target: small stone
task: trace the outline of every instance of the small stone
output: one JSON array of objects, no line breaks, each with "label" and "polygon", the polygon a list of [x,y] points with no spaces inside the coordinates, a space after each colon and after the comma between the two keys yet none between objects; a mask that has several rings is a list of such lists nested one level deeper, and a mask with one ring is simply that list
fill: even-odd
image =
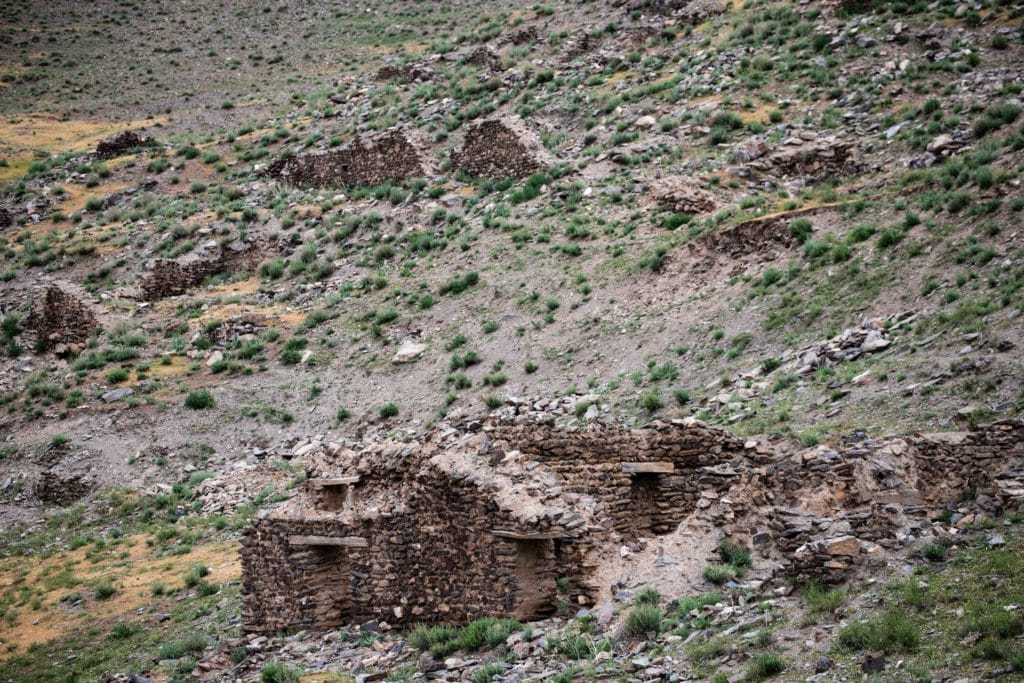
[{"label": "small stone", "polygon": [[884,651],[866,653],[862,659],[860,666],[863,673],[876,673],[884,670],[886,663]]},{"label": "small stone", "polygon": [[821,673],[825,672],[829,670],[833,667],[833,662],[829,657],[822,655],[816,660],[815,665],[815,673]]}]

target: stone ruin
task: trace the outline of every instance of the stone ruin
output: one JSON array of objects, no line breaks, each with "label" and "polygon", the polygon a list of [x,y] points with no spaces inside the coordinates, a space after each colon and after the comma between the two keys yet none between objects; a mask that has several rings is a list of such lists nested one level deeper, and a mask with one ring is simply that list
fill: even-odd
[{"label": "stone ruin", "polygon": [[712,212],[717,208],[718,203],[714,194],[698,186],[688,179],[683,177],[673,177],[656,182],[651,193],[653,199],[659,204],[669,207],[672,211],[697,215]]},{"label": "stone ruin", "polygon": [[98,326],[98,319],[90,306],[83,302],[81,298],[64,287],[50,284],[33,304],[28,327],[34,329],[39,340],[58,355],[81,352],[92,333]]},{"label": "stone ruin", "polygon": [[881,557],[881,550],[928,537],[933,518],[967,491],[975,490],[994,513],[1024,501],[1024,425],[1018,422],[996,423],[970,432],[877,440],[856,436],[839,451],[823,447],[798,451],[740,439],[690,418],[636,429],[593,423],[584,428],[556,427],[550,414],[530,413],[525,405],[516,413],[437,428],[418,443],[377,443],[354,451],[332,444],[310,456],[304,491],[256,520],[243,534],[243,626],[250,632],[272,633],[287,628],[324,628],[376,619],[395,625],[459,622],[487,615],[534,619],[554,612],[558,600],[556,580],[565,579],[577,604],[593,604],[605,587],[597,584],[598,569],[625,543],[695,529],[751,547],[794,580],[841,581],[859,565]]},{"label": "stone ruin", "polygon": [[12,225],[14,221],[11,213],[9,209],[0,205],[0,228],[4,228],[8,227]]},{"label": "stone ruin", "polygon": [[378,81],[398,81],[404,83],[423,83],[431,81],[436,78],[436,72],[428,65],[411,63],[398,65],[394,64],[388,64],[379,68],[376,76]]},{"label": "stone ruin", "polygon": [[39,479],[35,485],[34,491],[37,498],[44,503],[60,505],[68,505],[86,497],[96,484],[92,479],[84,476],[66,474],[53,470],[46,470],[40,474]]},{"label": "stone ruin", "polygon": [[756,140],[738,149],[734,156],[735,160],[757,170],[782,174],[820,177],[850,174],[862,168],[863,164],[857,143],[831,136],[820,137],[812,131],[802,131],[783,141],[779,147],[771,150],[763,140]]},{"label": "stone ruin", "polygon": [[413,139],[412,132],[394,129],[372,138],[365,139],[358,137],[342,148],[298,156],[293,155],[281,157],[270,164],[265,171],[267,175],[298,185],[325,186],[376,186],[387,182],[431,175],[434,171],[434,165],[425,151],[430,147],[422,141]]},{"label": "stone ruin", "polygon": [[556,161],[520,120],[511,119],[501,120],[490,119],[480,122],[467,131],[461,149],[452,152],[452,167],[474,177],[497,178],[522,178],[542,170]]},{"label": "stone ruin", "polygon": [[147,137],[142,136],[133,131],[124,131],[107,138],[98,143],[95,152],[96,156],[101,159],[109,159],[118,157],[129,153],[133,150],[152,144],[152,139]]},{"label": "stone ruin", "polygon": [[264,251],[254,244],[240,240],[235,241],[223,246],[214,241],[205,244],[201,249],[174,260],[157,260],[150,271],[144,276],[140,284],[142,298],[147,301],[155,301],[167,297],[181,295],[211,276],[230,271],[252,271],[258,267],[264,256]]}]

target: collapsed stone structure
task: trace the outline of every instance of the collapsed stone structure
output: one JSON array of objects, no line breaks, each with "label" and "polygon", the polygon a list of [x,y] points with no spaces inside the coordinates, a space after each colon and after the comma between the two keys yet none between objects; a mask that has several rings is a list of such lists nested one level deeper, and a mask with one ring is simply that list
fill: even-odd
[{"label": "collapsed stone structure", "polygon": [[593,423],[582,429],[554,426],[551,414],[532,413],[522,405],[508,413],[435,430],[418,443],[373,444],[357,451],[331,446],[311,456],[304,492],[255,521],[244,533],[242,554],[245,629],[271,633],[290,626],[322,628],[376,618],[395,624],[461,621],[485,615],[507,615],[529,620],[552,612],[557,604],[556,578],[569,581],[576,602],[589,605],[602,595],[595,576],[623,542],[669,534],[684,526],[723,535],[777,559],[791,578],[836,582],[880,550],[926,535],[933,515],[971,489],[987,496],[993,509],[1024,501],[1024,424],[1003,422],[965,433],[875,440],[857,436],[839,452],[824,447],[796,451],[743,440],[692,419],[634,429]]},{"label": "collapsed stone structure", "polygon": [[833,136],[821,137],[814,133],[805,131],[787,139],[776,149],[770,151],[762,141],[757,141],[741,149],[736,155],[738,160],[750,159],[748,166],[755,169],[786,175],[796,175],[818,177],[850,174],[860,169],[862,165],[859,148],[854,142]]},{"label": "collapsed stone structure", "polygon": [[523,178],[554,164],[556,160],[547,151],[533,133],[519,119],[488,119],[480,122],[467,130],[461,149],[452,152],[452,167],[475,177],[498,178]]},{"label": "collapsed stone structure", "polygon": [[689,179],[682,177],[673,177],[656,182],[651,193],[653,198],[657,203],[667,206],[675,212],[694,214],[702,214],[714,211],[718,205],[715,195],[695,184]]},{"label": "collapsed stone structure", "polygon": [[152,140],[133,131],[124,131],[107,138],[98,143],[95,152],[96,156],[101,159],[109,159],[124,155],[130,152],[134,149],[140,148],[151,144]]},{"label": "collapsed stone structure", "polygon": [[83,302],[81,298],[64,286],[50,284],[33,304],[29,326],[36,331],[38,338],[50,349],[59,354],[70,352],[76,353],[81,351],[92,333],[98,326],[97,317],[89,305]]},{"label": "collapsed stone structure", "polygon": [[377,80],[382,81],[397,81],[405,83],[427,82],[435,79],[436,75],[435,71],[430,67],[424,64],[408,63],[410,64],[388,64],[379,68],[377,72]]},{"label": "collapsed stone structure", "polygon": [[199,284],[208,277],[230,271],[251,271],[257,268],[263,258],[264,251],[254,244],[240,240],[236,240],[222,247],[215,241],[209,242],[198,250],[174,260],[157,260],[150,271],[144,276],[140,284],[142,298],[147,301],[153,301],[172,296],[184,294],[187,290]]},{"label": "collapsed stone structure", "polygon": [[45,503],[60,505],[67,505],[75,502],[85,497],[95,487],[95,481],[87,477],[71,474],[67,474],[53,470],[48,470],[41,473],[35,487],[36,498]]},{"label": "collapsed stone structure", "polygon": [[293,155],[281,157],[270,164],[265,171],[267,175],[299,185],[326,186],[338,185],[365,186],[381,185],[386,182],[431,175],[434,171],[434,166],[426,151],[430,146],[415,138],[413,131],[394,129],[371,138],[356,137],[347,145],[338,149],[297,156]]}]

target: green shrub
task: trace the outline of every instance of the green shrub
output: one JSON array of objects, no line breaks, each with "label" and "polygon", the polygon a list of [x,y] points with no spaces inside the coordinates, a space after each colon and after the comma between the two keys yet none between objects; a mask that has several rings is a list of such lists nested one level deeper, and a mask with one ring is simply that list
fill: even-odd
[{"label": "green shrub", "polygon": [[842,629],[837,636],[837,643],[840,647],[850,650],[881,650],[889,654],[901,652],[915,652],[921,643],[919,629],[908,614],[901,609],[891,608],[883,614],[866,621],[857,621]]},{"label": "green shrub", "polygon": [[664,404],[663,400],[660,394],[657,390],[652,389],[645,392],[640,399],[640,406],[649,413],[653,413],[662,408]]},{"label": "green shrub", "polygon": [[756,656],[751,663],[748,669],[747,676],[748,680],[763,680],[782,672],[785,668],[784,660],[778,655],[771,653],[761,653]]},{"label": "green shrub", "polygon": [[187,396],[185,402],[185,406],[194,410],[198,410],[210,408],[215,405],[215,401],[212,395],[207,390],[203,389],[190,392]]},{"label": "green shrub", "polygon": [[184,578],[184,582],[187,587],[194,587],[198,585],[203,578],[209,575],[210,571],[206,564],[198,563],[192,565],[186,573]]},{"label": "green shrub", "polygon": [[739,545],[731,543],[727,541],[723,541],[719,544],[718,551],[719,555],[724,563],[728,564],[739,570],[749,567],[752,563],[750,553]]},{"label": "green shrub", "polygon": [[825,590],[820,584],[812,582],[805,586],[802,596],[808,613],[813,616],[827,613],[831,614],[846,602],[847,594],[841,589]]},{"label": "green shrub", "polygon": [[414,627],[407,637],[408,642],[410,646],[419,651],[426,651],[435,645],[442,644],[455,639],[458,633],[457,629],[446,626],[428,626],[420,624]]},{"label": "green shrub", "polygon": [[260,679],[261,683],[299,683],[301,676],[301,671],[298,669],[289,665],[277,662],[270,662],[262,667],[260,671]]},{"label": "green shrub", "polygon": [[711,564],[705,568],[703,574],[704,578],[713,584],[720,585],[736,577],[736,570],[733,566],[725,564]]},{"label": "green shrub", "polygon": [[158,659],[177,659],[187,654],[201,652],[207,648],[207,642],[204,636],[198,633],[190,633],[180,640],[174,642],[161,645],[158,651]]},{"label": "green shrub", "polygon": [[921,548],[922,557],[931,562],[940,562],[946,560],[947,551],[945,546],[940,543],[926,543]]},{"label": "green shrub", "polygon": [[810,220],[804,219],[798,219],[791,222],[789,226],[790,235],[794,237],[798,243],[803,244],[808,240],[813,230],[813,226]]},{"label": "green shrub", "polygon": [[660,592],[656,588],[650,587],[646,587],[637,594],[635,601],[636,605],[656,605],[660,602],[661,596]]},{"label": "green shrub", "polygon": [[95,596],[97,600],[104,600],[108,599],[117,593],[117,589],[113,584],[110,578],[102,578],[95,584]]},{"label": "green shrub", "polygon": [[661,632],[663,617],[662,610],[652,605],[638,605],[630,611],[624,623],[624,633],[629,636],[636,637],[641,637],[647,634],[657,634]]},{"label": "green shrub", "polygon": [[125,381],[129,378],[130,374],[128,370],[124,368],[116,368],[106,373],[106,379],[109,384],[117,384]]},{"label": "green shrub", "polygon": [[393,402],[388,402],[379,407],[379,413],[380,417],[386,419],[397,416],[399,413],[399,407]]}]

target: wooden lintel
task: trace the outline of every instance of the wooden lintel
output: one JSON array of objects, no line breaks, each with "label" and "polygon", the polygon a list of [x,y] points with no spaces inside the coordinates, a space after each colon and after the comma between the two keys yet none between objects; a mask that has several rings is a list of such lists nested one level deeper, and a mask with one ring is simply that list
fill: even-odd
[{"label": "wooden lintel", "polygon": [[315,488],[320,488],[342,486],[353,485],[359,482],[360,478],[359,476],[347,476],[349,477],[327,478],[323,478],[311,479],[310,482]]},{"label": "wooden lintel", "polygon": [[522,532],[511,530],[492,529],[491,532],[494,536],[516,540],[548,540],[564,537],[560,531],[536,532]]},{"label": "wooden lintel", "polygon": [[624,473],[635,474],[644,473],[669,474],[674,472],[674,463],[670,462],[622,462],[622,470]]},{"label": "wooden lintel", "polygon": [[292,535],[288,537],[289,545],[312,546],[335,546],[358,547],[363,548],[368,547],[368,542],[366,538],[360,537],[343,537],[327,536],[305,535]]}]

